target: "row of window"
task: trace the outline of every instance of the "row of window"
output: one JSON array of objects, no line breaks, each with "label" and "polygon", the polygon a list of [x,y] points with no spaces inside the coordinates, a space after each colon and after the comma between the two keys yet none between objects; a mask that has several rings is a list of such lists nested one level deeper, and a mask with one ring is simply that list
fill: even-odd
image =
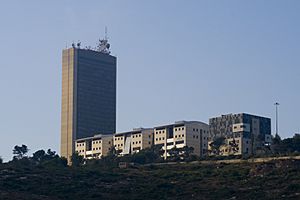
[{"label": "row of window", "polygon": [[123,137],[115,137],[115,141],[118,140],[123,140]]},{"label": "row of window", "polygon": [[[199,129],[195,128],[197,129],[193,128],[194,133],[195,132],[199,132],[199,130],[201,134],[202,132],[205,133],[206,133],[206,130]],[[208,131],[207,130],[207,132],[208,132]]]},{"label": "row of window", "polygon": [[156,131],[155,134],[158,134],[165,133],[165,130],[159,130],[161,131]]},{"label": "row of window", "polygon": [[138,142],[132,142],[132,144],[141,144],[141,141],[136,141]]},{"label": "row of window", "polygon": [[180,128],[175,128],[175,131],[179,130],[177,131],[184,130],[184,127]]},{"label": "row of window", "polygon": [[102,142],[101,141],[93,141],[93,144],[97,144]]},{"label": "row of window", "polygon": [[113,146],[118,147],[123,146],[123,144],[122,144],[118,144]]},{"label": "row of window", "polygon": [[158,141],[164,140],[164,137],[161,138],[161,137],[157,138],[156,137],[156,141],[160,140]]},{"label": "row of window", "polygon": [[77,143],[77,145],[75,146],[79,147],[80,146],[84,146],[86,144],[84,143]]},{"label": "row of window", "polygon": [[101,150],[101,147],[98,148],[98,147],[92,149],[95,150]]},{"label": "row of window", "polygon": [[193,137],[194,138],[198,139],[198,135],[195,136],[194,134]]},{"label": "row of window", "polygon": [[184,134],[180,135],[175,135],[175,138],[179,138],[184,137]]},{"label": "row of window", "polygon": [[135,134],[137,135],[132,135],[132,138],[139,137],[141,137],[141,134]]}]

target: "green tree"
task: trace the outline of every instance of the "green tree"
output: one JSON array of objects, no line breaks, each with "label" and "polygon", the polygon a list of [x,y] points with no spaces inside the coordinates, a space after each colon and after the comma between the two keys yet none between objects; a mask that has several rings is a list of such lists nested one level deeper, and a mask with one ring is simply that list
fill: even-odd
[{"label": "green tree", "polygon": [[58,156],[55,151],[53,151],[50,149],[48,149],[47,152],[46,157],[51,158],[58,157]]},{"label": "green tree", "polygon": [[230,150],[232,154],[239,152],[238,151],[239,146],[234,138],[233,139],[233,140],[229,142],[229,144]]},{"label": "green tree", "polygon": [[39,162],[43,161],[45,158],[46,154],[44,150],[40,150],[36,151],[34,154],[33,152],[33,157],[32,158],[34,161]]},{"label": "green tree", "polygon": [[194,149],[195,148],[186,146],[182,148],[182,152],[181,157],[184,159],[182,160],[188,161],[193,160],[192,158],[192,154],[194,151]]},{"label": "green tree", "polygon": [[84,163],[84,159],[83,156],[80,155],[76,152],[72,154],[71,158],[72,166],[78,167],[79,166],[83,164]]},{"label": "green tree", "polygon": [[12,158],[15,160],[19,160],[25,157],[29,150],[27,146],[23,144],[21,145],[23,146],[20,146],[16,145],[13,150],[13,154],[16,155]]},{"label": "green tree", "polygon": [[132,157],[131,161],[137,163],[142,164],[158,162],[156,161],[161,160],[161,157],[158,152],[158,149],[153,146],[154,147],[144,149],[139,151],[139,152],[132,155],[131,157]]},{"label": "green tree", "polygon": [[180,151],[182,150],[178,149],[175,145],[173,148],[168,151],[169,155],[169,158],[167,158],[171,161],[179,161],[180,159]]},{"label": "green tree", "polygon": [[216,137],[210,145],[211,149],[212,149],[212,153],[216,155],[219,155],[220,153],[220,147],[225,144],[225,137],[217,137],[217,139]]}]

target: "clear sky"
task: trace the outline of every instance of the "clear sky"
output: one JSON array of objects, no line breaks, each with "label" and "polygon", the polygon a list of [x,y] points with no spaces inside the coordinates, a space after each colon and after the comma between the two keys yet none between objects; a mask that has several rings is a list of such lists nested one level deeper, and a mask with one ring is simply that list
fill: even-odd
[{"label": "clear sky", "polygon": [[[112,54],[118,57],[117,112],[117,131],[126,131],[136,127],[150,127],[173,122],[177,120],[197,120],[208,122],[209,118],[223,114],[244,112],[269,117],[275,122],[275,101],[280,102],[279,113],[279,132],[282,137],[289,137],[300,130],[300,1],[295,0],[283,1],[267,0],[245,1],[236,0],[202,1],[197,0],[181,1],[168,0],[134,1],[76,1],[21,1],[2,1],[0,8],[0,92],[0,156],[6,160],[11,159],[14,145],[27,144],[32,154],[35,150],[50,148],[59,152],[60,138],[61,74],[61,57],[62,49],[80,40],[83,46],[96,46],[97,40],[104,35],[104,27],[107,26],[111,45]],[[272,122],[273,134],[275,128]]]}]

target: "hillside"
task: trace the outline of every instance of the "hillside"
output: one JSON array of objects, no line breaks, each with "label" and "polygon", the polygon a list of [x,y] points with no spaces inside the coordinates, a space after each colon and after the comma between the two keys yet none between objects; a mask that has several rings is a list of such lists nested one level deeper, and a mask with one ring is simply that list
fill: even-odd
[{"label": "hillside", "polygon": [[300,161],[292,160],[280,161],[256,164],[183,164],[156,166],[145,166],[133,167],[126,169],[120,169],[116,168],[106,169],[96,166],[79,167],[77,168],[57,166],[36,166],[32,167],[16,166],[9,164],[4,164],[0,165],[0,199],[66,199],[282,199],[300,199]]}]

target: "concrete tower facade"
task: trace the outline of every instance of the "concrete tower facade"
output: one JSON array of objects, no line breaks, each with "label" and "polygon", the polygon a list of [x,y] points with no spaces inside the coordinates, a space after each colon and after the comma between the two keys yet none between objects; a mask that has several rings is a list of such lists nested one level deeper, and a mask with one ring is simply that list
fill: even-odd
[{"label": "concrete tower facade", "polygon": [[73,47],[62,51],[62,96],[61,119],[61,156],[70,160],[70,157],[75,150],[75,140],[80,138],[91,137],[98,133],[105,134],[113,134],[116,130],[116,57],[112,56],[104,52],[77,48]]}]

